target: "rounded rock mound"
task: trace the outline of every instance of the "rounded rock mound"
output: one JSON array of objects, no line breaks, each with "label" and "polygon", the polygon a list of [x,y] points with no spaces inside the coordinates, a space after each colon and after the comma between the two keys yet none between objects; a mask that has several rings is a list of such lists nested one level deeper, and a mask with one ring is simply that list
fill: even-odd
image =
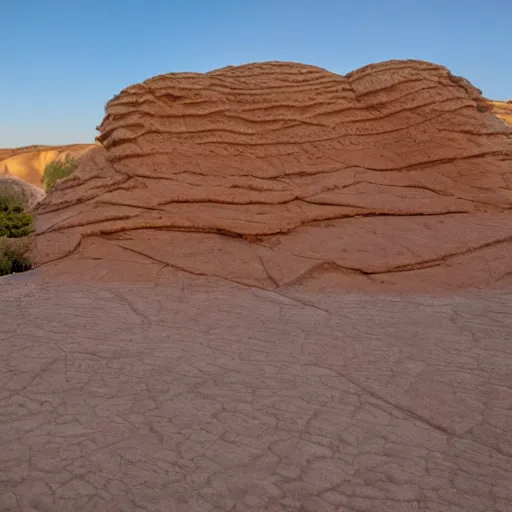
[{"label": "rounded rock mound", "polygon": [[11,175],[7,171],[0,175],[0,197],[5,196],[13,196],[22,202],[26,211],[31,211],[37,204],[43,200],[46,195],[44,191],[40,188],[30,184],[19,178]]},{"label": "rounded rock mound", "polygon": [[479,89],[440,66],[420,61],[391,61],[370,65],[343,76],[312,66],[275,62],[229,67],[203,74],[183,73],[161,75],[125,89],[108,103],[98,139],[102,146],[85,154],[75,175],[61,182],[38,207],[35,259],[45,273],[90,279],[157,279],[180,272],[219,277],[259,288],[302,286],[320,289],[336,288],[449,289],[489,285],[504,281],[512,271],[512,128],[489,112]]}]

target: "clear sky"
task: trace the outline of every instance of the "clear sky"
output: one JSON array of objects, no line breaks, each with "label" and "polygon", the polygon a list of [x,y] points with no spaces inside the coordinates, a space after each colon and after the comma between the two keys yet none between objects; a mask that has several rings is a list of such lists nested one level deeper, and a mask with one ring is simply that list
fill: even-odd
[{"label": "clear sky", "polygon": [[124,87],[161,73],[181,71],[206,71],[220,67],[256,61],[274,60],[295,61],[316,65],[342,74],[372,62],[400,58],[412,58],[432,61],[449,67],[454,74],[465,76],[492,99],[512,99],[512,0],[290,0],[0,0],[0,147],[40,144],[59,144],[94,141],[96,127],[102,120],[104,103]]}]

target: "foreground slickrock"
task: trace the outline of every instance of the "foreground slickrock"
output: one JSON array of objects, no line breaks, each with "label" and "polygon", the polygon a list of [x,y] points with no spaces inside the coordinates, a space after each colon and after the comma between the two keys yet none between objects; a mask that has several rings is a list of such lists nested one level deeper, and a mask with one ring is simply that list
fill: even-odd
[{"label": "foreground slickrock", "polygon": [[215,278],[193,276],[168,268],[161,272],[162,283],[101,283],[85,285],[53,279],[42,283],[33,272],[0,279],[2,326],[0,334],[0,511],[11,512],[508,512],[512,509],[512,392],[510,384],[512,324],[510,291],[487,290],[449,297],[385,294],[281,292],[254,289]]},{"label": "foreground slickrock", "polygon": [[368,66],[343,77],[309,65],[268,63],[226,68],[205,74],[168,74],[127,88],[108,103],[98,139],[105,148],[88,151],[76,176],[62,184],[39,208],[36,260],[51,273],[52,261],[59,261],[59,273],[90,266],[94,275],[102,265],[122,273],[136,255],[139,278],[152,280],[160,268],[167,266],[269,289],[288,286],[414,289],[485,286],[498,281],[512,271],[512,128],[483,108],[480,91],[442,67],[419,61],[394,61]]}]

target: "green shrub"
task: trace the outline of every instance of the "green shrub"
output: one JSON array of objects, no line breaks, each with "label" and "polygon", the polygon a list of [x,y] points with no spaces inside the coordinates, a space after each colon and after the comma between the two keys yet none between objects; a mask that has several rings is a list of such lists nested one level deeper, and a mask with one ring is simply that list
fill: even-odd
[{"label": "green shrub", "polygon": [[27,236],[32,232],[32,216],[24,212],[24,206],[22,200],[11,194],[2,194],[0,197],[0,237],[17,238]]},{"label": "green shrub", "polygon": [[77,167],[78,162],[77,159],[69,155],[68,154],[64,160],[54,160],[46,165],[43,175],[43,186],[47,191],[51,190],[59,179],[67,177],[74,173]]},{"label": "green shrub", "polygon": [[30,261],[26,256],[30,245],[27,238],[15,239],[12,238],[0,237],[0,276],[26,271],[31,269],[32,265]]},{"label": "green shrub", "polygon": [[22,199],[19,197],[17,197],[15,193],[7,189],[8,190],[0,190],[0,211],[5,211],[9,209],[17,209],[23,211],[24,207]]},{"label": "green shrub", "polygon": [[3,190],[0,194],[0,276],[17,272],[22,272],[28,270],[32,267],[30,260],[26,257],[30,246],[30,238],[27,236],[33,231],[32,226],[32,216],[24,212],[24,205],[22,199],[13,193]]}]

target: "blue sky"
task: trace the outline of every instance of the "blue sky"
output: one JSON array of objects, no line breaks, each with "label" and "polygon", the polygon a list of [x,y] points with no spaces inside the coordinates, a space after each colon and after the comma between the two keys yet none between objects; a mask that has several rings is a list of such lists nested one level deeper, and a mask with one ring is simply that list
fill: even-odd
[{"label": "blue sky", "polygon": [[512,0],[330,0],[0,0],[0,148],[34,144],[59,144],[94,141],[96,127],[102,120],[104,103],[124,87],[158,74],[174,71],[208,71],[222,66],[269,60],[297,61],[323,67],[342,74],[372,62],[397,58],[413,58],[432,61],[448,66],[454,73],[468,78],[489,97],[496,99],[512,99]]}]

